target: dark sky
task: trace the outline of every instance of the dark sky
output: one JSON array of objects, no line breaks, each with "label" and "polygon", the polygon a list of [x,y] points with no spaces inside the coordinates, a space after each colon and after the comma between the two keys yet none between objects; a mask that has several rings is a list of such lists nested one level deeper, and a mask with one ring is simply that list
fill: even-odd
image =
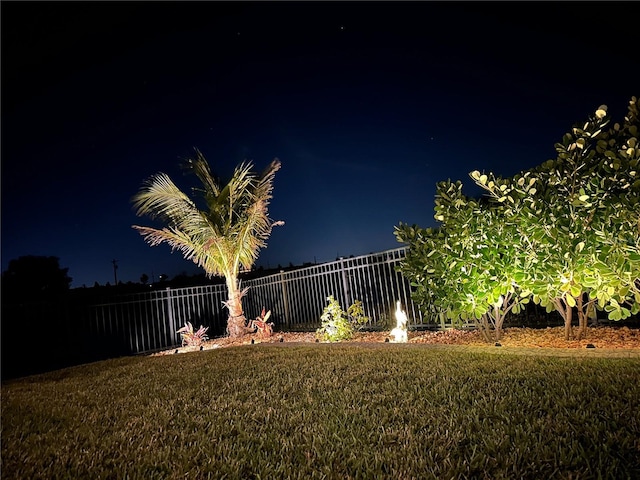
[{"label": "dark sky", "polygon": [[184,176],[178,165],[198,147],[219,175],[227,177],[241,160],[252,160],[260,171],[276,156],[282,161],[270,210],[272,219],[287,222],[275,229],[257,264],[266,267],[333,260],[338,256],[360,255],[398,247],[392,229],[400,222],[432,226],[435,183],[448,178],[464,180],[467,194],[476,194],[467,175],[476,168],[508,176],[556,156],[553,146],[575,122],[582,121],[601,104],[607,104],[615,119],[621,119],[631,96],[640,94],[637,42],[633,45],[633,2],[407,2],[256,2],[69,2],[2,2],[2,271],[13,258],[25,255],[57,256],[73,278],[73,287],[114,282],[112,259],[118,259],[118,281],[139,281],[140,277],[201,272],[167,246],[149,247],[131,225],[153,223],[134,215],[130,200],[147,177],[162,170],[187,189],[195,179]]}]

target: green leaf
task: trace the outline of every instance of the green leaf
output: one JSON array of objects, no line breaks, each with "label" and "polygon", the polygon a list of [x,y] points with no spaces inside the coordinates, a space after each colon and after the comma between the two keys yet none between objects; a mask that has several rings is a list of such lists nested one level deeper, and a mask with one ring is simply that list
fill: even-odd
[{"label": "green leaf", "polygon": [[570,289],[570,292],[572,296],[577,298],[577,297],[581,295],[582,291],[582,289],[579,285],[573,284]]},{"label": "green leaf", "polygon": [[620,320],[622,317],[621,312],[618,310],[613,310],[615,311],[611,311],[608,315],[608,318],[611,320],[616,321]]}]

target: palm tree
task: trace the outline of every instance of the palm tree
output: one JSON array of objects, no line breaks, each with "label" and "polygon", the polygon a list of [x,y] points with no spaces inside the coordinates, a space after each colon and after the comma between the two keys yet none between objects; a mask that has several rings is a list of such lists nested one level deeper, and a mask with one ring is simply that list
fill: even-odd
[{"label": "palm tree", "polygon": [[161,229],[132,225],[152,247],[164,242],[204,269],[208,277],[221,276],[225,278],[228,291],[228,299],[225,305],[228,309],[227,333],[232,337],[238,337],[248,332],[242,306],[242,298],[246,292],[240,290],[238,275],[242,269],[249,270],[257,259],[259,250],[265,247],[273,227],[285,222],[273,222],[268,215],[268,206],[272,196],[274,176],[282,164],[275,158],[261,175],[254,172],[252,162],[244,162],[237,166],[231,179],[223,187],[212,174],[208,163],[197,148],[195,159],[189,159],[184,166],[198,177],[203,187],[193,189],[193,196],[202,201],[204,209],[200,210],[194,199],[182,192],[165,173],[158,173],[148,178],[132,200],[138,216],[147,215],[164,223],[165,227]]}]

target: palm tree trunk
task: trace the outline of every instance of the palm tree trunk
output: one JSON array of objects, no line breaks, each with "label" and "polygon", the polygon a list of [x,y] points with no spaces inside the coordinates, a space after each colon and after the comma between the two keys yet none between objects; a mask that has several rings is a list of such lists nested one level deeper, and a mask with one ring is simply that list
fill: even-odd
[{"label": "palm tree trunk", "polygon": [[243,292],[240,290],[237,278],[234,276],[228,276],[226,280],[228,292],[228,299],[225,303],[228,309],[229,313],[227,324],[227,332],[229,336],[235,338],[240,337],[249,332],[249,330],[246,325],[246,319],[243,312],[242,301]]}]

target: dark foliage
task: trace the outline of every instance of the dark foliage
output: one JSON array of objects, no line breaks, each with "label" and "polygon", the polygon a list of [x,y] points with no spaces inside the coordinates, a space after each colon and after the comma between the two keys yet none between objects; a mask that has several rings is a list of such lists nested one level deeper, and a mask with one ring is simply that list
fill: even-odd
[{"label": "dark foliage", "polygon": [[13,302],[31,300],[51,299],[64,294],[69,290],[72,278],[67,275],[69,268],[60,268],[59,258],[54,256],[34,256],[30,255],[11,260],[7,270],[2,273],[2,289],[3,303],[7,301]]}]

